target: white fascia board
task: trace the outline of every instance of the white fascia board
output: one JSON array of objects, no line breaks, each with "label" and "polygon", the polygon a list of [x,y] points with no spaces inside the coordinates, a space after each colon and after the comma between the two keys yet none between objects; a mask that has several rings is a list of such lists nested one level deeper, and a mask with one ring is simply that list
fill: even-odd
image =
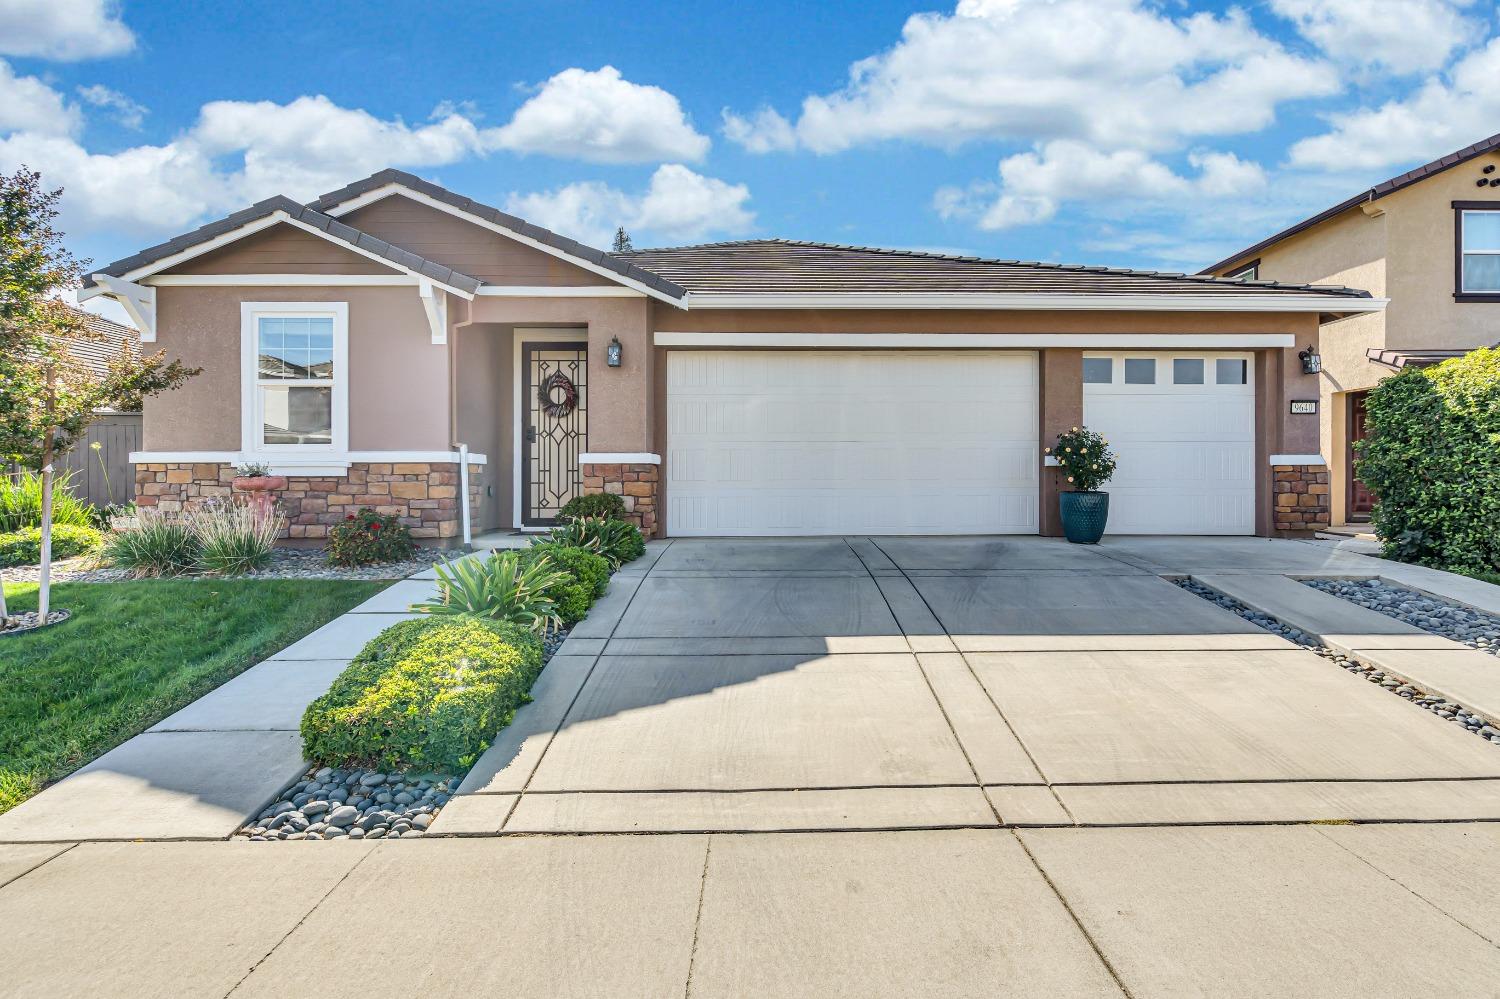
[{"label": "white fascia board", "polygon": [[423,279],[411,274],[323,274],[301,273],[297,274],[188,274],[184,275],[162,274],[144,278],[139,283],[153,287],[291,287],[314,286],[354,287],[409,286],[416,285]]},{"label": "white fascia board", "polygon": [[401,185],[394,183],[371,191],[326,210],[323,214],[338,217],[392,195],[399,195],[502,235],[522,244],[573,264],[640,293],[678,307],[683,307],[683,302],[647,285],[513,230]]},{"label": "white fascia board", "polygon": [[[128,460],[132,463],[150,464],[179,463],[228,463],[237,464],[248,460],[267,461],[282,467],[295,468],[323,467],[356,463],[414,462],[431,463],[458,463],[460,454],[455,451],[416,451],[351,451],[339,453],[302,456],[273,456],[269,458],[264,454],[249,455],[239,451],[138,451],[129,453]],[[487,464],[487,455],[470,451],[467,458],[471,464]]]},{"label": "white fascia board", "polygon": [[[356,253],[392,270],[413,278],[421,278],[425,276],[302,221],[293,218],[284,211],[278,210],[264,217],[248,223],[238,228],[135,269],[122,276],[124,281],[135,282],[173,267],[278,224],[287,224]],[[434,280],[435,285],[471,301],[473,294]]]},{"label": "white fascia board", "polygon": [[955,348],[984,349],[1031,349],[1055,347],[1139,349],[1143,348],[1192,349],[1223,348],[1283,348],[1295,346],[1296,338],[1293,334],[1132,334],[916,333],[711,333],[658,331],[654,335],[654,345],[667,347],[846,348],[888,348],[911,349]]},{"label": "white fascia board", "polygon": [[646,297],[644,293],[631,288],[615,285],[587,286],[517,286],[485,285],[478,290],[477,295],[481,297],[506,297],[545,298],[552,297],[575,298],[641,298]]},{"label": "white fascia board", "polygon": [[1311,454],[1274,454],[1269,456],[1269,464],[1273,466],[1280,465],[1328,465],[1327,461],[1321,454],[1313,453]]},{"label": "white fascia board", "polygon": [[661,464],[661,455],[652,453],[622,453],[586,452],[580,454],[578,460],[580,465],[589,464],[650,464],[657,465]]},{"label": "white fascia board", "polygon": [[689,294],[678,306],[689,309],[728,308],[763,309],[909,309],[957,310],[968,309],[1035,311],[1094,311],[1343,313],[1384,311],[1389,299],[1271,295],[1084,295],[1019,293],[1011,294],[790,294],[775,295],[741,294]]}]

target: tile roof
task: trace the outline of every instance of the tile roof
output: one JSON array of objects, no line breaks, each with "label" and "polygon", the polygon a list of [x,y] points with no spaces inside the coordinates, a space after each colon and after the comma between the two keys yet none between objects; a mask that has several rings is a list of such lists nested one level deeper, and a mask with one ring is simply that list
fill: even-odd
[{"label": "tile roof", "polygon": [[392,184],[403,186],[449,206],[523,235],[538,242],[652,288],[672,298],[681,299],[686,290],[659,275],[623,259],[543,228],[518,217],[460,195],[404,171],[387,169],[322,196],[310,203],[308,207],[321,211],[329,210],[367,193]]},{"label": "tile roof", "polygon": [[1284,295],[1369,298],[1368,292],[1333,286],[1297,285],[1103,267],[1003,260],[779,239],[761,239],[631,251],[615,255],[668,278],[693,294],[879,294],[922,293],[1120,295]]},{"label": "tile roof", "polygon": [[[276,196],[194,230],[100,268],[96,272],[118,277],[261,219],[278,211],[327,233],[338,240],[443,284],[472,293],[482,284],[480,280],[415,254],[349,226],[321,212],[283,196]],[[91,276],[84,281],[85,288],[94,284]]]},{"label": "tile roof", "polygon": [[[1360,204],[1377,200],[1484,154],[1500,148],[1500,133],[1382,182],[1342,202],[1297,223],[1202,270],[1200,274],[1207,275],[1254,255],[1285,239],[1338,215]],[[1490,181],[1490,186],[1496,186],[1495,181]]]},{"label": "tile roof", "polygon": [[65,338],[64,342],[72,355],[98,375],[106,373],[112,360],[122,355],[138,355],[140,350],[140,340],[138,331],[81,309],[72,308],[95,336],[88,338]]}]

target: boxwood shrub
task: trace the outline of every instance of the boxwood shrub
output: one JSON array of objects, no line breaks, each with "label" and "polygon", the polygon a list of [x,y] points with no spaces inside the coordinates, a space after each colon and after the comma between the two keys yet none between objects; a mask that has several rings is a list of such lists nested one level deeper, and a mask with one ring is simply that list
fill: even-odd
[{"label": "boxwood shrub", "polygon": [[556,606],[557,612],[565,625],[572,625],[584,617],[592,605],[607,589],[611,572],[609,561],[598,553],[581,548],[541,541],[522,552],[522,560],[530,562],[546,556],[553,568],[566,574],[566,580],[551,587],[547,594]]},{"label": "boxwood shrub", "polygon": [[626,510],[623,498],[619,495],[608,493],[592,493],[576,496],[566,502],[560,510],[560,518],[565,521],[591,517],[600,517],[616,520],[625,520]]},{"label": "boxwood shrub", "polygon": [[1367,398],[1368,438],[1357,446],[1356,474],[1378,497],[1372,521],[1389,557],[1467,572],[1493,571],[1500,567],[1500,349],[1480,349],[1431,367],[1406,370],[1374,387]]},{"label": "boxwood shrub", "polygon": [[399,622],[372,639],[324,694],[308,707],[300,724],[306,758],[331,766],[372,766],[384,769],[416,768],[452,772],[466,771],[523,702],[542,665],[542,644],[533,634],[515,626],[476,618],[446,617]]},{"label": "boxwood shrub", "polygon": [[[102,543],[104,535],[91,527],[67,524],[53,524],[51,556],[56,560],[70,558],[96,550]],[[37,527],[27,527],[15,532],[0,534],[0,566],[36,565],[40,562],[41,546],[41,530]]]}]

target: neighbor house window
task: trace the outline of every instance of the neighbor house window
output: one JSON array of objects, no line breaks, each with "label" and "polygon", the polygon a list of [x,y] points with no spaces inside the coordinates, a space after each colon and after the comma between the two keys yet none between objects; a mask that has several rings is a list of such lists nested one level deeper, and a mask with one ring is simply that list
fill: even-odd
[{"label": "neighbor house window", "polygon": [[1252,280],[1258,280],[1259,259],[1236,270],[1227,273],[1223,276],[1229,279]]},{"label": "neighbor house window", "polygon": [[1460,256],[1459,277],[1461,294],[1500,294],[1500,210],[1461,210],[1458,214],[1460,231],[1459,236]]},{"label": "neighbor house window", "polygon": [[346,449],[347,345],[346,307],[341,303],[245,303],[242,309],[242,345],[245,370],[243,451],[286,455],[339,452]]}]

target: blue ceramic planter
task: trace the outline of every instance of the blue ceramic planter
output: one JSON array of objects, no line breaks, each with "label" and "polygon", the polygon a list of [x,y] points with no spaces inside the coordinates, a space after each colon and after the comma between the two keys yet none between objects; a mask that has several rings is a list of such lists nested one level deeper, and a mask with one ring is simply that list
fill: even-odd
[{"label": "blue ceramic planter", "polygon": [[1069,542],[1080,544],[1097,544],[1105,531],[1108,515],[1109,495],[1105,492],[1064,491],[1059,494],[1059,507],[1065,535]]}]

